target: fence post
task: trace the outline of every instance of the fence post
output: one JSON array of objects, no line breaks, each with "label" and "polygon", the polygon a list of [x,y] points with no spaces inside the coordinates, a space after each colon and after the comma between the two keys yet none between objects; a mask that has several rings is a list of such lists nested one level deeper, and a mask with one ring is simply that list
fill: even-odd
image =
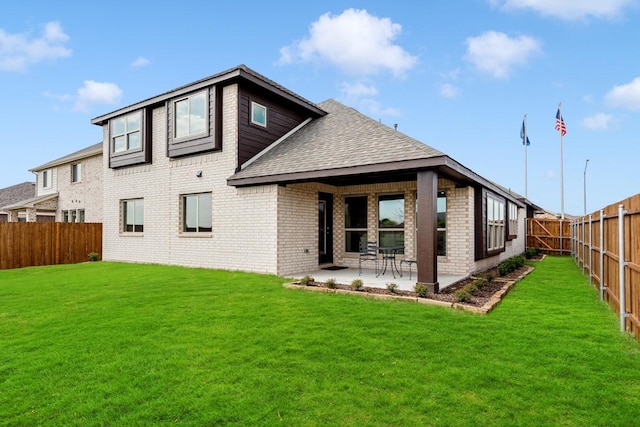
[{"label": "fence post", "polygon": [[604,292],[605,288],[604,279],[604,257],[605,253],[604,244],[604,210],[600,209],[600,223],[599,236],[600,242],[599,265],[600,269],[599,273],[600,279],[600,298],[602,302],[604,299]]},{"label": "fence post", "polygon": [[570,244],[571,256],[575,258],[574,239],[574,222],[572,219],[570,222]]},{"label": "fence post", "polygon": [[619,302],[620,326],[621,332],[625,332],[626,328],[626,319],[627,315],[626,310],[625,283],[625,268],[627,264],[625,261],[624,242],[624,216],[628,212],[624,210],[624,205],[620,204],[618,208],[618,226],[619,248]]},{"label": "fence post", "polygon": [[582,217],[582,245],[580,245],[582,248],[582,274],[584,274],[584,261],[585,263],[584,251],[587,245],[587,244],[584,234],[584,217]]},{"label": "fence post", "polygon": [[591,252],[593,249],[593,234],[591,231],[591,224],[592,218],[590,213],[589,215],[589,284],[593,286],[593,262],[591,254]]}]

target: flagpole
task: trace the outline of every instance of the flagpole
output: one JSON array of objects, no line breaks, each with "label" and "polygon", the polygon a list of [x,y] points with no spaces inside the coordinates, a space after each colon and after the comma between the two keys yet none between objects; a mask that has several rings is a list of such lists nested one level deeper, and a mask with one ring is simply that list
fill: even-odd
[{"label": "flagpole", "polygon": [[[563,133],[564,132],[560,131],[560,180],[561,192],[560,190],[561,196],[561,219],[563,220],[565,219],[564,204],[564,194],[563,171]],[[561,102],[560,101],[558,108],[560,115],[561,120],[563,121],[561,106]]]},{"label": "flagpole", "polygon": [[525,113],[524,117],[523,122],[524,137],[523,135],[524,154],[525,168],[524,167],[525,175],[525,199],[528,199],[528,182],[527,161],[527,133],[526,122],[527,116]]}]

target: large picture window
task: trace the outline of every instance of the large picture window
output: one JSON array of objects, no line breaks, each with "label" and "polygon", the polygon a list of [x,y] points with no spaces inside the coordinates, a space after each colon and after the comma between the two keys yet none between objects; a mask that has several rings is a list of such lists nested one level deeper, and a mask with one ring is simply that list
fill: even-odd
[{"label": "large picture window", "polygon": [[142,145],[142,125],[141,112],[138,111],[128,115],[111,120],[111,145],[113,153],[122,153],[141,149]]},{"label": "large picture window", "polygon": [[[404,246],[404,195],[383,195],[378,197],[378,224],[379,246],[387,247],[400,246]],[[404,253],[402,250],[397,253]]]},{"label": "large picture window", "polygon": [[144,232],[144,199],[131,199],[122,201],[123,219],[123,232]]},{"label": "large picture window", "polygon": [[212,193],[201,193],[182,196],[183,232],[212,232]]},{"label": "large picture window", "polygon": [[206,92],[203,91],[178,100],[174,102],[174,138],[178,139],[194,137],[205,134],[207,129],[207,99]]},{"label": "large picture window", "polygon": [[487,195],[486,229],[487,231],[487,250],[490,251],[503,249],[505,244],[505,202],[489,195]]},{"label": "large picture window", "polygon": [[359,252],[359,242],[367,242],[367,196],[353,196],[349,197],[345,197],[345,252]]}]

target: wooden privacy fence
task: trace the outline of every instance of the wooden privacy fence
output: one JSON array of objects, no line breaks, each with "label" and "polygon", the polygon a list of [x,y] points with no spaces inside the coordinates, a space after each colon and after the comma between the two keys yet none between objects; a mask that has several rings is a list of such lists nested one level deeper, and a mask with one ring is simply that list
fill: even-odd
[{"label": "wooden privacy fence", "polygon": [[570,232],[571,226],[571,222],[567,220],[551,219],[545,219],[529,218],[527,221],[527,248],[539,248],[542,253],[554,255],[569,255],[571,252],[571,236]]},{"label": "wooden privacy fence", "polygon": [[94,252],[102,255],[102,223],[70,223],[6,222],[0,222],[0,269],[8,269],[35,266],[84,262],[89,260],[88,254]]},{"label": "wooden privacy fence", "polygon": [[630,331],[640,341],[640,194],[639,194],[586,216],[571,221],[572,255],[585,274],[589,274],[590,282],[599,290],[601,299],[608,302],[619,316],[621,331]]}]

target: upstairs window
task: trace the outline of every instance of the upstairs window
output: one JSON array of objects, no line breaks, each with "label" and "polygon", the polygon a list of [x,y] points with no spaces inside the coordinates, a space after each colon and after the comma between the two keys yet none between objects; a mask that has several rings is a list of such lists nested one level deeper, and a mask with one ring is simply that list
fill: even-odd
[{"label": "upstairs window", "polygon": [[142,138],[141,113],[139,111],[128,115],[111,120],[111,145],[113,153],[124,153],[130,151],[140,150],[142,146]]},{"label": "upstairs window", "polygon": [[45,188],[50,188],[52,184],[51,181],[52,181],[51,176],[51,170],[46,170],[42,172],[42,187]]},{"label": "upstairs window", "polygon": [[207,98],[206,93],[203,91],[178,100],[174,102],[174,138],[178,139],[194,137],[206,134],[207,128],[207,113],[206,115]]},{"label": "upstairs window", "polygon": [[71,169],[71,179],[72,183],[81,182],[82,176],[82,166],[81,162],[76,164],[72,164]]},{"label": "upstairs window", "polygon": [[264,105],[251,101],[251,123],[258,126],[267,127],[267,109]]}]

